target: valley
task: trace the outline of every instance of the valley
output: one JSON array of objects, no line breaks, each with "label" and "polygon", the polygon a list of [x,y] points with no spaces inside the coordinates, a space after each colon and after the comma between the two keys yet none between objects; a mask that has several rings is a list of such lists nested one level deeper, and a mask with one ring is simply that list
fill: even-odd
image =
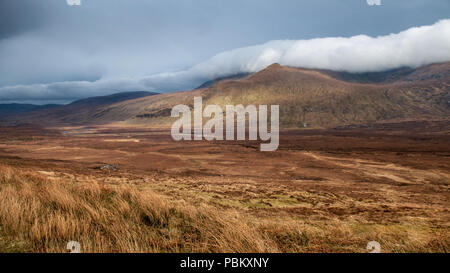
[{"label": "valley", "polygon": [[[128,236],[150,236],[149,242],[121,247],[106,231],[98,236],[105,236],[110,245],[100,247],[94,237],[74,232],[76,239],[85,241],[85,248],[93,252],[154,251],[204,251],[346,252],[365,252],[367,241],[379,241],[384,252],[416,252],[429,251],[444,252],[449,250],[449,220],[450,145],[448,120],[428,121],[417,121],[383,123],[357,128],[281,130],[279,151],[273,152],[259,152],[259,142],[243,141],[202,141],[176,142],[171,139],[169,128],[99,126],[45,129],[33,126],[2,127],[0,135],[0,165],[4,168],[12,168],[16,173],[24,172],[49,182],[76,186],[99,185],[103,188],[134,190],[145,193],[150,190],[171,204],[184,204],[195,207],[204,207],[227,224],[237,220],[257,237],[248,247],[231,245],[228,238],[222,238],[225,242],[210,241],[206,242],[196,241],[190,246],[179,241],[181,249],[168,245],[159,250],[150,244],[151,240],[169,243],[157,235],[165,230],[182,236],[193,236],[190,232],[170,225]],[[61,239],[39,237],[37,245],[24,244],[22,251],[64,251],[65,242]],[[4,251],[18,242],[5,240],[0,245]],[[144,219],[131,224],[146,227]],[[101,167],[107,165],[115,166],[116,170]],[[249,247],[253,244],[261,244],[260,248]],[[38,226],[23,233],[32,233]],[[0,213],[0,220],[7,216]]]}]

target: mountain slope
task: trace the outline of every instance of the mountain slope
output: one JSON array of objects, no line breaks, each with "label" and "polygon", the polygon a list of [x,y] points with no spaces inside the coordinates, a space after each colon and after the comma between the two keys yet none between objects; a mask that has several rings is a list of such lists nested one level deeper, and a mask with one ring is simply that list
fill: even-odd
[{"label": "mountain slope", "polygon": [[224,105],[251,104],[280,105],[280,122],[282,127],[300,127],[304,122],[313,127],[331,127],[348,124],[359,124],[397,118],[442,117],[450,117],[449,97],[450,87],[450,63],[444,63],[415,69],[404,75],[399,76],[395,81],[390,80],[377,83],[365,83],[344,81],[321,71],[285,67],[275,64],[262,71],[239,80],[224,80],[204,89],[160,95],[116,104],[108,107],[109,111],[113,112],[117,109],[128,109],[132,108],[136,115],[127,119],[126,123],[131,123],[167,125],[174,121],[170,117],[170,109],[177,104],[193,105],[193,96],[203,96],[203,105],[210,104],[218,104],[224,109]]},{"label": "mountain slope", "polygon": [[55,104],[42,105],[26,104],[12,103],[10,104],[0,104],[0,117],[4,117],[26,113],[48,109],[54,108],[60,106]]},{"label": "mountain slope", "polygon": [[[79,125],[88,124],[95,121],[102,116],[102,111],[103,107],[125,101],[155,95],[158,93],[140,91],[134,92],[125,92],[104,96],[93,97],[76,101],[70,104],[43,110],[14,117],[16,121],[21,122],[57,125],[55,124]],[[109,118],[115,121],[120,119],[114,119],[112,114]]]},{"label": "mountain slope", "polygon": [[321,128],[352,124],[361,124],[390,119],[442,117],[450,117],[450,63],[442,63],[414,69],[407,69],[375,74],[353,74],[286,67],[274,64],[259,72],[242,78],[225,79],[203,88],[190,91],[178,92],[145,97],[95,107],[95,111],[86,109],[80,112],[65,113],[62,118],[53,116],[45,120],[51,123],[101,124],[121,121],[122,124],[134,124],[170,126],[175,119],[169,117],[173,106],[179,104],[193,105],[193,96],[203,96],[203,105],[216,104],[225,109],[224,105],[251,104],[280,105],[280,126],[285,127],[301,127],[305,121],[309,127]]}]

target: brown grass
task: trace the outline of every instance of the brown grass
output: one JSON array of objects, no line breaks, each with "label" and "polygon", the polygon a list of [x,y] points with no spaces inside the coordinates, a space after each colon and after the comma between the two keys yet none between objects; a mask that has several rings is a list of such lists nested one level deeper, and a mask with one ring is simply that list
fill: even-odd
[{"label": "brown grass", "polygon": [[366,243],[375,239],[381,243],[384,252],[449,252],[448,229],[434,229],[425,222],[412,221],[407,224],[378,224],[361,221],[340,220],[336,218],[320,219],[313,217],[309,220],[280,216],[274,217],[256,217],[242,211],[199,205],[195,207],[184,201],[170,201],[148,189],[128,184],[120,186],[95,182],[96,180],[77,182],[60,178],[49,178],[38,173],[0,165],[0,252],[66,252],[66,244],[70,241],[79,241],[82,247],[82,252],[365,252]]},{"label": "brown grass", "polygon": [[264,252],[278,250],[262,234],[240,220],[237,215],[230,212],[226,213],[207,206],[193,207],[183,202],[170,202],[149,190],[139,190],[131,186],[108,186],[99,184],[94,181],[90,183],[75,183],[57,180],[49,180],[42,176],[24,171],[0,166],[0,252],[65,252],[66,243],[74,240],[80,242],[83,252]]},{"label": "brown grass", "polygon": [[[384,132],[377,127],[366,129],[282,131],[280,149],[275,153],[260,153],[256,143],[212,142],[176,143],[163,131],[134,128],[119,128],[99,127],[81,136],[65,136],[29,126],[0,128],[0,252],[65,252],[66,243],[73,240],[81,242],[82,252],[365,252],[368,241],[379,241],[383,252],[448,252],[450,248],[449,185],[450,179],[447,128],[443,122],[379,124],[392,130]],[[117,165],[118,171],[106,171],[98,168],[106,163]],[[105,142],[104,139],[138,139],[140,142]]]}]

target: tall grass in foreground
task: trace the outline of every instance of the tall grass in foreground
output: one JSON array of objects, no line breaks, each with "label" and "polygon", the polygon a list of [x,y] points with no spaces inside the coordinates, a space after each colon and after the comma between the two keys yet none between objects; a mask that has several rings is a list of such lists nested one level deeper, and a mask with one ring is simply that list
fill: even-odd
[{"label": "tall grass in foreground", "polygon": [[448,226],[438,227],[428,222],[409,219],[405,222],[386,224],[376,223],[361,219],[357,220],[343,219],[331,216],[321,220],[313,217],[304,219],[283,214],[264,217],[253,217],[244,211],[224,210],[207,205],[195,207],[184,201],[169,200],[147,189],[142,189],[130,184],[119,186],[98,183],[94,180],[86,182],[77,182],[56,178],[48,178],[40,174],[0,165],[0,252],[67,252],[66,246],[69,241],[77,241],[81,244],[82,252],[367,252],[365,248],[369,241],[375,240],[381,243],[383,252],[449,252],[450,239]]},{"label": "tall grass in foreground", "polygon": [[258,252],[273,251],[277,249],[257,231],[237,219],[237,215],[227,212],[222,212],[210,207],[194,207],[182,202],[169,202],[149,190],[141,191],[129,185],[122,187],[101,185],[93,181],[89,183],[74,183],[47,179],[39,175],[20,171],[6,167],[0,167],[0,242],[3,241],[3,247],[0,251],[66,252],[66,244],[70,241],[79,241],[83,252]]}]

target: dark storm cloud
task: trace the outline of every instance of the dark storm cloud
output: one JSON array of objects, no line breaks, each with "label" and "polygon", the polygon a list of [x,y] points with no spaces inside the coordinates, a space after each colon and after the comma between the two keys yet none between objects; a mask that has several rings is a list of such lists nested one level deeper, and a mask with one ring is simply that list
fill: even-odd
[{"label": "dark storm cloud", "polygon": [[0,40],[16,35],[22,34],[24,32],[32,30],[38,28],[43,24],[44,20],[42,11],[40,5],[36,1],[28,0],[18,1],[4,0],[0,0]]},{"label": "dark storm cloud", "polygon": [[[276,60],[287,64],[312,67],[317,66],[319,59],[304,59],[295,48],[304,46],[305,42],[299,44],[298,40],[327,37],[347,37],[363,34],[373,37],[395,33],[417,26],[431,25],[447,17],[450,11],[450,0],[382,0],[383,6],[369,7],[365,0],[236,0],[82,0],[82,6],[68,6],[65,0],[0,0],[0,100],[70,100],[88,96],[130,90],[144,90],[168,91],[195,87],[200,81],[225,73],[235,73],[245,71],[253,71],[268,62]],[[389,65],[365,62],[360,65],[333,59],[330,68],[353,71],[374,70],[398,64],[408,64],[409,55],[402,55],[405,59]],[[231,50],[258,44],[262,46]],[[333,54],[333,50],[327,47],[328,53]],[[219,52],[227,52],[215,57]],[[259,59],[260,65],[254,65]]]}]

